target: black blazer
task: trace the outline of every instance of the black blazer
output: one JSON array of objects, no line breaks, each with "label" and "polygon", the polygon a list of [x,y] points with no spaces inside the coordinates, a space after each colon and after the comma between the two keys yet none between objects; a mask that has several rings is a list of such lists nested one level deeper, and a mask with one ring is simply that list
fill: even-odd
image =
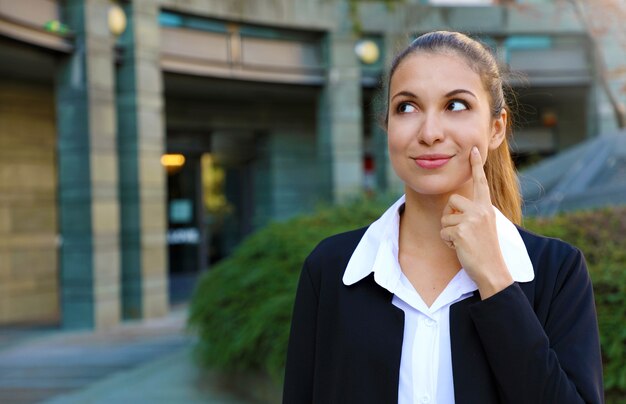
[{"label": "black blazer", "polygon": [[[534,267],[535,280],[525,283],[516,283],[482,302],[476,290],[474,296],[456,303],[450,307],[451,350],[456,403],[603,403],[602,367],[597,323],[592,288],[584,259],[580,251],[562,241],[539,236],[519,228]],[[366,228],[330,237],[319,244],[305,261],[299,282],[293,315],[286,367],[283,402],[287,404],[313,403],[328,404],[380,404],[397,403],[400,362],[404,322],[404,312],[392,304],[392,294],[377,284],[372,275],[350,286],[343,285],[342,277],[350,258]]]}]

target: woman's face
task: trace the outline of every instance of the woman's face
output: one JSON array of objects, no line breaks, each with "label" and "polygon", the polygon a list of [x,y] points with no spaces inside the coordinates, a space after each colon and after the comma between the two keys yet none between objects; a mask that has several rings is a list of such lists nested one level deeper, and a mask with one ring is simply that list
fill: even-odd
[{"label": "woman's face", "polygon": [[472,147],[477,145],[484,162],[488,150],[497,148],[504,139],[506,128],[506,110],[495,119],[491,116],[490,98],[482,83],[480,76],[470,68],[463,58],[455,55],[421,52],[406,57],[397,68],[390,81],[388,127],[388,143],[390,158],[395,171],[405,184],[407,192],[412,191],[425,195],[441,195],[456,193],[472,197],[471,167],[469,158]]}]

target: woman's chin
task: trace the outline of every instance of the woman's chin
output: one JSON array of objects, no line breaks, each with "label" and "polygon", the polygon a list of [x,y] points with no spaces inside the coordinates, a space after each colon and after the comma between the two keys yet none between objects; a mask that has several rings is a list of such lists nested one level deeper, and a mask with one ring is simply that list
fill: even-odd
[{"label": "woman's chin", "polygon": [[408,183],[405,188],[407,193],[410,192],[417,196],[433,198],[440,197],[448,197],[453,194],[457,194],[470,196],[471,187],[468,187],[466,183],[456,186],[442,184],[441,182],[433,184],[420,184],[420,186],[412,186]]}]

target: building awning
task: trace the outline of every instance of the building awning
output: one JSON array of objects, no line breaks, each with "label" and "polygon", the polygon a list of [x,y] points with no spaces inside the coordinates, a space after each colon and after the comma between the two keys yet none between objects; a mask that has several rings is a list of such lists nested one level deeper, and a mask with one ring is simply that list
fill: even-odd
[{"label": "building awning", "polygon": [[564,151],[553,157],[544,160],[520,174],[520,182],[524,203],[524,214],[528,215],[551,216],[560,212],[598,208],[613,205],[626,205],[626,129],[615,133],[601,136],[589,140]]}]

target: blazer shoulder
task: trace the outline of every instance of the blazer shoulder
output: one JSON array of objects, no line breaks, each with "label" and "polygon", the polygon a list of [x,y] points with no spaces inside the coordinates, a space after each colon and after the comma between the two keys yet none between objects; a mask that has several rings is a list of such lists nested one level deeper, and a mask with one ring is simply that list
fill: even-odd
[{"label": "blazer shoulder", "polygon": [[327,257],[334,258],[338,255],[342,255],[347,252],[351,255],[362,238],[368,226],[361,228],[337,234],[328,237],[319,242],[317,245],[309,255],[307,260],[316,260],[323,259]]},{"label": "blazer shoulder", "polygon": [[560,239],[541,235],[524,228],[517,226],[519,232],[524,242],[529,253],[530,256],[539,254],[549,252],[558,256],[568,256],[572,254],[580,254],[580,250],[576,247]]},{"label": "blazer shoulder", "polygon": [[518,227],[519,232],[526,246],[528,253],[533,264],[535,275],[540,278],[557,278],[569,277],[574,272],[584,272],[584,276],[587,277],[587,272],[585,260],[583,254],[580,249],[560,239],[539,235],[524,228]]},{"label": "blazer shoulder", "polygon": [[339,272],[343,273],[356,247],[362,238],[367,228],[367,227],[357,229],[333,235],[322,240],[313,250],[306,259],[305,264],[311,272],[317,272],[323,270],[333,270],[333,272]]}]

